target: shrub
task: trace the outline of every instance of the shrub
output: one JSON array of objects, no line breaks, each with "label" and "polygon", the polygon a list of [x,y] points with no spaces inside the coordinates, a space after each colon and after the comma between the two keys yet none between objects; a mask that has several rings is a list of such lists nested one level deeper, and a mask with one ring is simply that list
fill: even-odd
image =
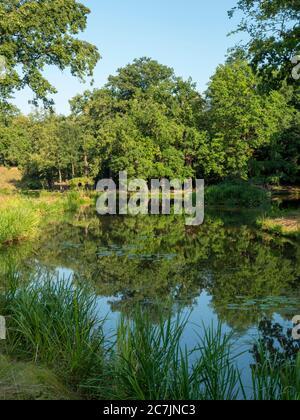
[{"label": "shrub", "polygon": [[69,181],[68,183],[70,187],[71,190],[83,190],[88,188],[89,189],[93,187],[94,183],[94,181],[90,178],[86,177],[83,177],[79,178],[75,178]]},{"label": "shrub", "polygon": [[207,204],[212,205],[234,205],[244,207],[249,207],[253,208],[262,206],[270,203],[271,195],[268,191],[253,185],[247,182],[240,181],[224,182],[220,184],[213,186],[207,187],[205,191],[205,200]]}]

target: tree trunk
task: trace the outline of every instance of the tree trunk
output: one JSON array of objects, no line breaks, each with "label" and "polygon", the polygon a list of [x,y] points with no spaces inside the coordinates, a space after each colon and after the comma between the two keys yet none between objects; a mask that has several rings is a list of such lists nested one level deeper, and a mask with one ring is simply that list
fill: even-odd
[{"label": "tree trunk", "polygon": [[88,177],[89,175],[89,166],[87,154],[85,152],[84,157],[84,173],[85,177]]},{"label": "tree trunk", "polygon": [[62,173],[60,168],[58,169],[59,179],[59,186],[61,192],[62,189]]}]

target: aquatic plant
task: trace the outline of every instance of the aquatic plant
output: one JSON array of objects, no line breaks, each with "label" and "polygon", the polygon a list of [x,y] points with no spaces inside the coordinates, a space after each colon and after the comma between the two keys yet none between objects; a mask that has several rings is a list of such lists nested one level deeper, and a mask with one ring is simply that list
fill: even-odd
[{"label": "aquatic plant", "polygon": [[102,323],[96,316],[96,298],[86,287],[74,285],[68,280],[49,278],[48,277],[18,288],[16,284],[4,293],[2,306],[8,318],[8,332],[9,352],[24,360],[33,361],[50,367],[68,382],[76,387],[93,372],[101,372],[103,354],[102,349],[103,340]]}]

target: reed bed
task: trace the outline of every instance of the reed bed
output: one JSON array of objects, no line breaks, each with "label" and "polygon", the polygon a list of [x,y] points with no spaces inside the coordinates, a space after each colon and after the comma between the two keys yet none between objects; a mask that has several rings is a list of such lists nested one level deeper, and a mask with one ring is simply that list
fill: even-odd
[{"label": "reed bed", "polygon": [[[99,310],[96,297],[92,290],[83,285],[67,279],[59,279],[42,276],[31,281],[29,285],[22,285],[17,275],[12,275],[9,286],[1,295],[0,305],[1,313],[6,316],[8,329],[8,338],[2,350],[11,359],[52,372],[57,381],[69,390],[70,394],[84,399],[151,400],[235,400],[243,399],[264,400],[300,400],[300,355],[295,362],[288,360],[278,365],[274,359],[270,358],[266,347],[260,346],[260,364],[252,368],[252,391],[246,390],[241,378],[241,373],[237,366],[238,355],[233,351],[231,334],[224,334],[222,326],[206,328],[198,327],[198,343],[192,350],[188,350],[183,342],[183,335],[189,319],[179,315],[175,320],[172,316],[153,322],[148,313],[142,310],[136,311],[126,317],[121,317],[115,332],[107,333],[105,326],[105,319],[99,319]],[[1,369],[0,371],[0,395],[1,391]]]}]

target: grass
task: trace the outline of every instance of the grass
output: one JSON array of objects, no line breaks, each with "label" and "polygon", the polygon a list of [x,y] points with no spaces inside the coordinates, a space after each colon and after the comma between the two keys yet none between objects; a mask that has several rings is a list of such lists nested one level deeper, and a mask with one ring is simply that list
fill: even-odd
[{"label": "grass", "polygon": [[82,196],[79,192],[71,192],[63,194],[57,193],[50,193],[43,191],[34,195],[26,194],[22,195],[18,194],[13,195],[0,195],[0,245],[6,245],[28,239],[33,239],[40,233],[43,226],[50,221],[59,217],[66,213],[77,213],[82,207],[91,205],[91,200],[87,197]]},{"label": "grass", "polygon": [[96,298],[84,287],[76,287],[68,281],[47,278],[29,285],[20,287],[10,287],[9,291],[4,295],[4,314],[8,317],[9,339],[10,353],[21,359],[41,364],[51,368],[59,375],[73,388],[78,389],[82,381],[94,371],[101,373],[102,361],[102,350],[103,336],[100,322],[96,315]]},{"label": "grass", "polygon": [[267,345],[258,344],[258,350],[260,357],[260,363],[252,369],[253,399],[256,400],[283,400],[287,401],[292,400],[300,400],[300,352],[298,355],[295,362],[287,359],[283,362],[271,357]]},{"label": "grass", "polygon": [[0,206],[0,245],[11,243],[24,239],[33,239],[37,234],[39,225],[41,220],[40,215],[30,204],[27,200],[10,200],[4,205]]},{"label": "grass", "polygon": [[71,400],[75,399],[75,394],[70,391],[59,379],[55,374],[48,369],[35,365],[37,364],[30,363],[18,362],[0,354],[0,400]]},{"label": "grass", "polygon": [[268,191],[244,181],[227,181],[213,186],[207,187],[205,191],[205,198],[206,204],[211,205],[215,205],[238,206],[243,207],[254,208],[264,206],[270,204],[271,195]]},{"label": "grass", "polygon": [[[237,399],[238,393],[239,375],[234,365],[234,361],[230,354],[230,336],[222,335],[221,326],[216,330],[207,330],[203,338],[199,338],[199,345],[191,351],[181,347],[182,335],[185,329],[187,320],[181,320],[179,316],[174,322],[170,317],[166,320],[161,319],[157,325],[153,325],[149,317],[141,312],[135,312],[132,323],[122,317],[117,332],[116,351],[113,361],[113,375],[116,379],[115,393],[113,397],[117,399],[144,400],[212,400],[216,399],[227,400]],[[198,356],[195,362],[191,364],[191,359],[194,352]]]},{"label": "grass", "polygon": [[257,225],[264,231],[278,235],[282,236],[293,237],[300,237],[300,211],[294,210],[288,210],[282,211],[278,210],[272,214],[272,212],[269,214],[262,217],[257,220]]},{"label": "grass", "polygon": [[300,400],[300,355],[295,362],[291,360],[281,361],[280,365],[269,356],[268,349],[260,344],[260,362],[252,369],[253,393],[246,392],[236,363],[238,355],[234,355],[231,335],[223,334],[221,326],[199,329],[198,344],[190,351],[183,344],[183,336],[188,320],[181,317],[162,319],[154,323],[143,310],[132,312],[130,319],[122,317],[115,333],[109,337],[104,334],[104,321],[97,318],[97,300],[92,290],[68,280],[44,279],[36,280],[28,285],[21,285],[17,275],[12,277],[10,287],[1,295],[0,312],[7,317],[8,339],[3,348],[5,355],[0,358],[0,397],[47,399],[54,399],[60,391],[62,398],[98,399],[115,400],[231,400],[244,399],[267,400]]}]

